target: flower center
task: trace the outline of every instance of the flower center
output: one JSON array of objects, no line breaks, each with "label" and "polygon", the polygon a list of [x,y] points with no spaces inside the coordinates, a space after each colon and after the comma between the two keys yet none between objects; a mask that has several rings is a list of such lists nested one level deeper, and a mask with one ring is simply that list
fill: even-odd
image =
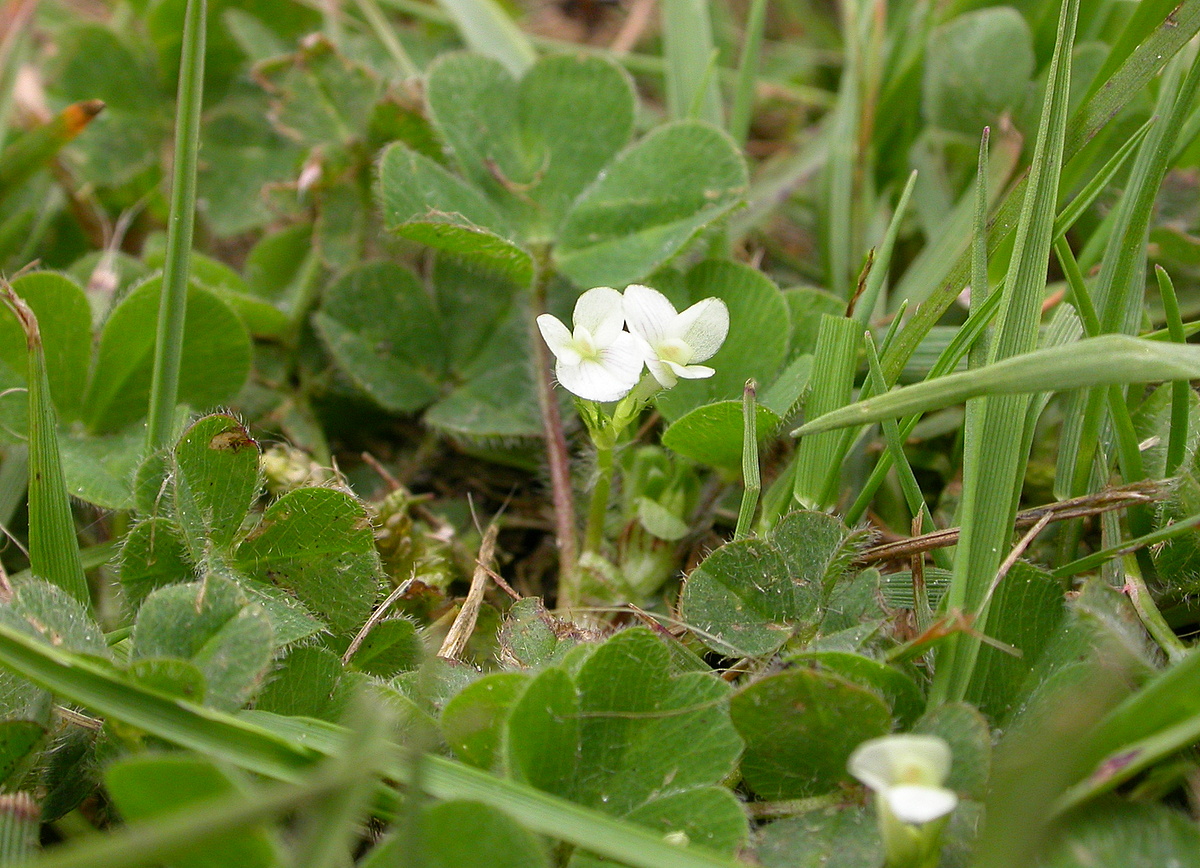
[{"label": "flower center", "polygon": [[577,325],[574,330],[572,343],[572,347],[583,360],[590,360],[594,361],[600,359],[600,352],[590,331],[584,326]]},{"label": "flower center", "polygon": [[924,764],[913,761],[900,763],[895,772],[894,786],[912,785],[919,786],[931,786],[939,783]]},{"label": "flower center", "polygon": [[680,338],[668,338],[660,343],[656,349],[661,360],[675,363],[681,365],[687,365],[692,359],[694,355],[694,349]]}]

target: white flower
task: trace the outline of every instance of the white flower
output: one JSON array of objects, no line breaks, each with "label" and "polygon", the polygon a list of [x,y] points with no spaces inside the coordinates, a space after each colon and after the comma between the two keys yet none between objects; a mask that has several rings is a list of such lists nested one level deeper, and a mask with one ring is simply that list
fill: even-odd
[{"label": "white flower", "polygon": [[665,388],[673,387],[679,378],[694,379],[710,377],[715,373],[712,368],[692,363],[707,360],[715,354],[727,336],[729,327],[729,313],[724,301],[709,297],[679,313],[664,295],[650,287],[634,284],[627,287],[624,293],[624,310],[629,329],[639,340],[647,366],[657,381]]},{"label": "white flower", "polygon": [[873,739],[860,744],[848,760],[848,769],[853,776],[876,792],[883,807],[901,822],[912,825],[924,825],[947,815],[957,807],[958,799],[954,792],[942,786],[949,772],[951,760],[951,750],[944,740],[935,736],[903,734]]},{"label": "white flower", "polygon": [[546,343],[556,358],[555,374],[562,386],[574,394],[591,401],[606,402],[618,400],[626,395],[639,380],[643,366],[643,357],[636,339],[624,330],[624,314],[621,294],[610,287],[597,287],[587,291],[579,297],[573,312],[574,332],[570,331],[560,320],[549,314],[542,314],[536,319],[539,329]]}]

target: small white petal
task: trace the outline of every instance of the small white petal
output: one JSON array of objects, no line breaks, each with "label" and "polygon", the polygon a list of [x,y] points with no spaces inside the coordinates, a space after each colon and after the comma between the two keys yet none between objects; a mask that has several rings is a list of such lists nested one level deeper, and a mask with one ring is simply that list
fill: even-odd
[{"label": "small white petal", "polygon": [[668,389],[673,387],[679,380],[668,364],[661,361],[655,357],[646,357],[645,363],[650,372],[660,385]]},{"label": "small white petal", "polygon": [[675,322],[678,315],[670,301],[661,293],[651,288],[642,285],[632,284],[625,289],[623,302],[625,318],[630,330],[643,338],[653,347],[667,338],[677,336],[674,331]]},{"label": "small white petal", "polygon": [[939,786],[949,773],[951,754],[948,744],[940,737],[914,734],[899,734],[873,739],[859,745],[849,758],[848,769],[853,776],[879,793],[896,786],[910,784]]},{"label": "small white petal", "polygon": [[550,314],[542,314],[537,317],[536,322],[545,342],[556,358],[560,357],[560,352],[574,341],[571,331],[557,318]]},{"label": "small white petal", "polygon": [[567,365],[560,363],[556,366],[556,375],[561,385],[574,394],[591,401],[606,402],[619,400],[628,393],[636,381],[631,382],[616,375],[600,361],[586,359],[575,365]]},{"label": "small white petal", "polygon": [[667,364],[671,365],[673,372],[679,377],[687,379],[702,379],[711,377],[715,374],[715,370],[711,367],[700,365],[677,366],[668,362]]},{"label": "small white petal", "polygon": [[958,803],[957,795],[952,791],[943,788],[915,785],[903,785],[887,789],[883,794],[889,809],[900,821],[911,824],[921,825],[943,817],[955,809]]},{"label": "small white petal", "polygon": [[713,356],[719,349],[727,337],[729,326],[729,317],[728,308],[722,300],[715,298],[707,298],[694,304],[678,315],[676,326],[679,336],[692,347],[694,361],[703,361]]},{"label": "small white petal", "polygon": [[573,321],[576,327],[582,326],[588,330],[598,346],[602,347],[612,342],[622,330],[624,325],[623,299],[620,292],[608,287],[596,287],[583,293],[576,302],[573,314]]}]

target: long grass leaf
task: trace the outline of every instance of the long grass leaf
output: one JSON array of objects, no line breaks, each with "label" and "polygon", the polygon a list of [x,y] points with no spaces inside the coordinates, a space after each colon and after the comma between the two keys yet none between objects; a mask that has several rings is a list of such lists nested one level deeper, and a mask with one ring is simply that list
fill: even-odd
[{"label": "long grass leaf", "polygon": [[[853,319],[823,315],[820,321],[814,357],[814,368],[810,381],[813,387],[805,407],[806,414],[815,418],[846,405],[851,397],[862,330]],[[806,437],[799,445],[794,461],[797,468],[794,485],[794,496],[799,503],[808,508],[824,508],[834,498],[830,492],[831,482],[839,478],[844,437],[827,429],[825,433]]]},{"label": "long grass leaf", "polygon": [[843,5],[845,57],[832,124],[828,128],[829,140],[825,179],[826,212],[825,244],[829,290],[838,296],[849,299],[852,262],[859,249],[855,220],[855,178],[858,159],[859,125],[861,109],[862,26],[859,19],[860,0],[853,0]]},{"label": "long grass leaf", "polygon": [[[1183,463],[1186,453],[1189,434],[1189,414],[1191,387],[1187,381],[1178,380],[1173,383],[1169,437],[1166,455],[1165,476],[1172,477]],[[1172,341],[1179,344],[1186,343],[1185,332],[1173,283],[1167,271],[1160,266],[1156,266],[1156,274],[1168,329]]]},{"label": "long grass leaf", "polygon": [[743,46],[731,110],[728,131],[740,146],[744,146],[748,135],[754,108],[755,86],[757,81],[766,17],[767,0],[752,0],[746,21]]},{"label": "long grass leaf", "polygon": [[[1102,332],[1132,333],[1136,327],[1144,299],[1146,251],[1154,205],[1174,149],[1175,135],[1189,112],[1200,81],[1200,64],[1194,64],[1183,84],[1179,85],[1179,67],[1177,63],[1165,75],[1157,109],[1158,117],[1140,146],[1124,195],[1115,211],[1098,278],[1092,291]],[[1105,393],[1089,392],[1072,397],[1061,436],[1057,473],[1057,492],[1069,497],[1084,493],[1089,488],[1095,474],[1094,463],[1106,430]]]},{"label": "long grass leaf", "polygon": [[1130,18],[1110,49],[1103,65],[1098,71],[1088,91],[1093,93],[1102,86],[1135,49],[1172,11],[1179,4],[1179,0],[1140,0],[1135,6]]},{"label": "long grass leaf", "polygon": [[[297,782],[322,756],[333,752],[345,737],[341,728],[315,722],[293,722],[301,730],[289,736],[260,725],[256,720],[271,716],[234,716],[159,693],[129,681],[119,673],[91,659],[58,650],[9,627],[0,624],[0,663],[53,693],[164,740],[275,779]],[[680,847],[650,830],[440,757],[429,756],[424,759],[421,785],[428,794],[438,799],[476,799],[504,811],[535,832],[545,834],[637,868],[739,868],[740,862],[694,847]],[[406,750],[397,745],[384,768],[388,778],[404,783],[411,769]],[[279,718],[286,725],[294,719]]]},{"label": "long grass leaf", "polygon": [[863,291],[855,303],[854,319],[864,329],[868,326],[887,277],[896,240],[916,182],[917,174],[915,169],[910,175],[902,192],[883,239],[874,256]]},{"label": "long grass leaf", "polygon": [[[1036,345],[1049,256],[1066,131],[1072,50],[1079,0],[1064,0],[1061,8],[1054,56],[1050,67],[1039,131],[1009,271],[1002,291],[1001,310],[990,355],[994,362],[1030,354]],[[973,613],[979,630],[985,629],[987,593],[1011,536],[1017,505],[1017,485],[1024,472],[1025,421],[1030,399],[1028,394],[997,394],[977,399],[986,403],[980,411],[978,448],[964,458],[962,514],[962,534],[956,554],[954,573],[946,597],[946,607]],[[980,642],[976,635],[951,636],[940,652],[931,698],[935,702],[961,700],[971,681]],[[979,375],[995,365],[966,374]]]},{"label": "long grass leaf", "polygon": [[352,852],[356,843],[358,824],[367,810],[387,761],[386,757],[390,749],[389,738],[396,722],[394,713],[380,702],[371,700],[370,694],[364,693],[356,698],[347,717],[347,729],[344,743],[338,753],[325,762],[358,772],[353,778],[317,805],[310,805],[300,824],[305,827],[298,846],[293,868],[341,868],[353,862]]},{"label": "long grass leaf", "polygon": [[318,802],[356,783],[363,775],[363,767],[332,762],[297,784],[270,784],[245,794],[240,793],[194,805],[162,819],[135,823],[104,835],[87,836],[52,849],[37,861],[29,863],[29,868],[147,868],[165,863],[185,854],[207,840],[285,816],[299,808]]},{"label": "long grass leaf", "polygon": [[202,105],[207,13],[206,0],[188,0],[185,12],[175,131],[175,145],[169,219],[147,426],[147,445],[151,452],[167,447],[171,437],[180,375],[191,247],[194,229],[199,138]]},{"label": "long grass leaf", "polygon": [[831,412],[806,423],[794,432],[799,437],[846,427],[867,424],[910,413],[923,413],[985,395],[1014,395],[1062,391],[1076,388],[1200,378],[1200,347],[1174,344],[1123,335],[1105,335],[1062,346],[1049,347],[996,362],[974,371],[962,372],[904,387]]},{"label": "long grass leaf", "polygon": [[734,535],[735,540],[742,539],[748,536],[761,489],[757,428],[757,387],[754,380],[747,380],[743,392],[743,440],[742,444],[743,494]]},{"label": "long grass leaf", "polygon": [[1055,235],[1062,235],[1070,230],[1078,219],[1110,183],[1138,147],[1153,124],[1153,118],[1146,121],[1109,159],[1102,168],[1091,177],[1077,195],[1062,209],[1055,222]]},{"label": "long grass leaf", "polygon": [[665,59],[668,114],[674,120],[696,118],[723,128],[724,122],[709,4],[703,0],[663,0],[661,7]]},{"label": "long grass leaf", "polygon": [[58,586],[86,605],[90,605],[90,594],[80,557],[77,538],[59,450],[56,415],[51,398],[41,335],[35,314],[7,283],[0,283],[0,297],[12,311],[26,336],[28,356],[28,405],[29,409],[28,464],[29,558],[32,574]]}]

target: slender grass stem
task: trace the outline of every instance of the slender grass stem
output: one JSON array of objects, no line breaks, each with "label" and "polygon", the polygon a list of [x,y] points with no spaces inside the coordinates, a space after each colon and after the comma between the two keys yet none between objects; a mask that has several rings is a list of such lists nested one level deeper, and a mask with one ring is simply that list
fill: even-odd
[{"label": "slender grass stem", "polygon": [[1065,564],[1052,570],[1051,575],[1057,579],[1064,579],[1093,570],[1112,559],[1165,541],[1185,533],[1194,531],[1200,524],[1200,513],[1177,520],[1154,531],[1128,540],[1121,544],[1098,551]]},{"label": "slender grass stem", "polygon": [[207,13],[206,0],[188,0],[185,15],[177,106],[175,146],[170,211],[148,416],[147,445],[151,451],[166,447],[171,436],[180,375],[188,285],[190,252],[194,230],[197,162],[203,90],[205,35]]}]

